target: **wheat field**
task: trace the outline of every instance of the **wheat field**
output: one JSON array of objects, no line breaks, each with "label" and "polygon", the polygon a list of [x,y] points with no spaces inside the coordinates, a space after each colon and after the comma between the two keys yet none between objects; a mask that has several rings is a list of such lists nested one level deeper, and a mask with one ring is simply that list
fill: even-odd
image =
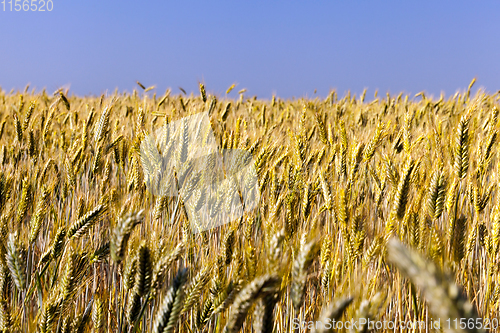
[{"label": "wheat field", "polygon": [[[209,95],[202,84],[198,95],[174,95],[169,91],[160,96],[143,90],[128,94],[116,93],[97,97],[78,97],[61,90],[53,94],[43,92],[0,92],[0,330],[6,332],[328,332],[334,329],[293,323],[331,320],[424,321],[441,318],[442,332],[460,331],[453,319],[490,321],[493,332],[500,309],[500,278],[499,265],[500,231],[499,164],[497,137],[500,94],[466,92],[438,100],[424,96],[377,96],[368,103],[364,94],[339,96],[333,91],[326,99],[261,100],[240,94],[238,99]],[[194,234],[182,202],[178,197],[155,196],[146,187],[140,147],[145,136],[168,123],[201,112],[208,112],[218,146],[222,149],[244,149],[253,155],[260,196],[257,207],[232,222]],[[394,330],[360,325],[338,331],[361,332]],[[477,325],[466,326],[466,331],[482,331]],[[223,191],[216,200],[224,202]]]}]

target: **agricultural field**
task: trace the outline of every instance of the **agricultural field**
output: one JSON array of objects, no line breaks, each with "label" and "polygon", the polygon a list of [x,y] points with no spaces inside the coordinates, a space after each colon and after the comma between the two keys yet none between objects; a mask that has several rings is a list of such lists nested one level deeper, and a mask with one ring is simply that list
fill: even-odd
[{"label": "agricultural field", "polygon": [[[362,96],[330,94],[326,99],[261,100],[240,94],[239,100],[210,95],[201,84],[199,94],[190,96],[167,93],[159,96],[145,90],[82,98],[61,90],[53,94],[42,92],[0,92],[0,330],[10,332],[329,332],[328,322],[358,321],[356,326],[338,330],[352,332],[395,331],[389,327],[370,327],[359,320],[428,323],[440,319],[441,332],[459,331],[463,321],[467,331],[481,331],[479,324],[496,332],[500,308],[500,218],[498,136],[499,95],[465,92],[437,100],[426,96],[376,96],[371,102]],[[256,175],[255,207],[245,210],[242,216],[212,228],[194,229],[182,196],[159,195],[148,186],[155,171],[140,148],[147,138],[172,122],[206,111],[218,148],[248,151]],[[218,191],[209,200],[198,184],[207,174],[180,181],[191,168],[173,171],[174,182],[196,200],[196,207],[207,206],[210,220],[214,209],[232,200],[232,191]],[[167,158],[187,163],[186,157],[197,142],[181,139],[179,145]],[[168,142],[157,142],[160,156]]]}]

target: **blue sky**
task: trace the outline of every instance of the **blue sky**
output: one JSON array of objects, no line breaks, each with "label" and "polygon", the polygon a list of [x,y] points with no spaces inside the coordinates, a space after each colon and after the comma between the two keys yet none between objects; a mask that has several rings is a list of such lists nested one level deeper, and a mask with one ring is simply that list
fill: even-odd
[{"label": "blue sky", "polygon": [[448,96],[466,88],[473,77],[477,77],[476,88],[483,87],[490,92],[500,91],[500,29],[498,23],[500,1],[360,1],[177,1],[53,0],[52,12],[11,12],[7,3],[5,12],[0,1],[0,87],[8,91],[13,88],[22,90],[28,84],[39,89],[45,87],[51,92],[62,86],[70,85],[70,92],[80,95],[99,94],[117,88],[121,91],[133,91],[137,79],[147,86],[156,85],[158,95],[171,86],[173,93],[179,93],[178,87],[197,92],[198,82],[204,82],[209,92],[222,96],[232,83],[238,84],[231,97],[235,97],[239,89],[247,88],[247,94],[267,99],[274,94],[284,98],[310,96],[325,97],[332,88],[342,95],[347,89],[358,95],[366,87],[370,99],[377,88],[380,94],[405,92],[414,94],[423,90],[438,97],[442,91]]}]

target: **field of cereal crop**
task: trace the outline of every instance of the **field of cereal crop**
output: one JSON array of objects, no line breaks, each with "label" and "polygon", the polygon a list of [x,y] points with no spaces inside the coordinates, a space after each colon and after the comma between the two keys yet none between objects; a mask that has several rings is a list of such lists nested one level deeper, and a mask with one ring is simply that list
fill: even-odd
[{"label": "field of cereal crop", "polygon": [[[344,332],[393,331],[360,325],[360,320],[428,323],[439,318],[443,331],[458,331],[463,321],[468,331],[480,331],[476,318],[494,331],[500,308],[500,218],[498,136],[499,95],[459,93],[449,98],[434,99],[424,96],[379,96],[368,102],[364,96],[338,96],[334,91],[325,99],[261,100],[240,94],[239,100],[211,95],[200,85],[200,95],[155,95],[143,91],[94,97],[76,97],[67,92],[0,92],[0,327],[5,332],[327,332],[329,327],[309,323],[358,320],[357,327],[343,328]],[[207,112],[216,144],[221,149],[241,149],[251,154],[257,185],[254,209],[245,209],[244,215],[215,227],[194,230],[183,196],[158,195],[147,186],[156,165],[146,167],[141,145],[148,136],[171,123],[201,112]],[[213,219],[220,204],[225,206],[235,192],[242,198],[242,188],[219,190],[209,198],[199,184],[210,176],[205,172],[180,182],[192,169],[182,167],[187,155],[199,142],[182,139],[164,160],[177,162],[172,178]],[[156,142],[161,157],[169,142]]]}]

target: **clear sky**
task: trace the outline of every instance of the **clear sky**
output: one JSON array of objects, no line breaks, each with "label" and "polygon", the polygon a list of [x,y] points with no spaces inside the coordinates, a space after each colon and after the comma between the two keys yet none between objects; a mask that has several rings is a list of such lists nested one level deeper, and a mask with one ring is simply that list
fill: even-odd
[{"label": "clear sky", "polygon": [[381,94],[405,92],[414,94],[423,90],[438,97],[442,91],[448,96],[466,88],[473,77],[477,77],[476,88],[483,87],[490,92],[500,91],[500,0],[462,1],[458,0],[418,1],[403,0],[393,1],[331,1],[272,1],[205,1],[52,0],[53,10],[42,12],[11,11],[7,0],[5,11],[0,0],[0,87],[8,91],[14,88],[22,90],[28,84],[39,89],[45,87],[51,92],[62,86],[70,86],[70,92],[80,95],[99,94],[117,88],[121,91],[133,91],[137,79],[147,86],[156,85],[158,94],[162,94],[169,86],[176,95],[180,87],[197,93],[198,82],[204,82],[208,91],[222,96],[232,83],[238,84],[231,96],[235,97],[239,89],[247,88],[247,94],[267,99],[274,94],[284,98],[313,96],[316,88],[318,96],[325,97],[332,88],[341,94],[348,90],[358,94],[367,87],[369,99],[377,88]]}]

